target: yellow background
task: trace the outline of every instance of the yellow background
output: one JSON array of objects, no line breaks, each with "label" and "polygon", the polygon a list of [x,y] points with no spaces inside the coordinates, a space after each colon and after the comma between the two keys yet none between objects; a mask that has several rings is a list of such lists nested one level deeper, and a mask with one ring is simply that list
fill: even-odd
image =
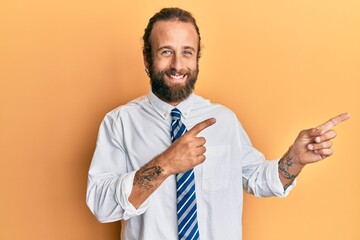
[{"label": "yellow background", "polygon": [[63,240],[119,239],[120,223],[102,224],[97,222],[85,205],[87,174],[93,151],[100,122],[106,112],[150,90],[142,62],[141,38],[148,19],[163,6],[179,6],[191,11],[197,19],[203,39],[203,53],[200,63],[200,73],[196,92],[232,109],[243,124],[254,144],[269,159],[280,157],[292,143],[300,130],[316,126],[335,115],[349,110],[353,118],[336,127],[338,134],[334,147],[335,155],[325,161],[307,167],[298,178],[298,185],[287,198],[256,199],[250,195],[245,196],[243,223],[245,240],[284,239],[300,240],[307,239],[360,240],[360,161],[359,157],[360,71],[360,0],[264,0],[252,1],[158,0],[108,1],[76,0],[49,1],[41,0],[2,0],[0,4],[0,203],[0,239]]}]

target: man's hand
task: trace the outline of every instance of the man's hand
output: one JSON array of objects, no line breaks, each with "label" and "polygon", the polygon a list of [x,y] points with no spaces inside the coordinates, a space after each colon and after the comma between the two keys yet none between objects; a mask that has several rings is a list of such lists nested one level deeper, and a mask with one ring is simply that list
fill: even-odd
[{"label": "man's hand", "polygon": [[295,141],[293,146],[291,150],[293,155],[294,161],[302,165],[319,161],[333,154],[332,145],[332,139],[336,137],[336,131],[332,129],[336,125],[346,120],[350,117],[350,113],[343,113],[331,119],[315,128],[310,129],[301,131]]},{"label": "man's hand", "polygon": [[279,161],[278,167],[279,171],[279,176],[282,183],[285,189],[288,187],[306,164],[317,162],[323,159],[332,155],[333,151],[331,148],[332,146],[332,139],[336,137],[336,132],[332,128],[336,125],[346,120],[350,117],[350,113],[343,113],[331,119],[315,128],[310,129],[301,131],[295,141],[293,145],[289,150]]},{"label": "man's hand", "polygon": [[164,158],[166,164],[163,168],[167,170],[167,174],[172,174],[184,172],[205,161],[205,154],[206,149],[204,145],[207,140],[203,137],[196,137],[199,133],[216,122],[216,121],[213,117],[202,122],[200,122],[174,142],[164,153],[159,156],[159,158]]},{"label": "man's hand", "polygon": [[205,161],[205,157],[204,154],[206,150],[204,145],[206,141],[204,137],[197,137],[198,134],[206,128],[212,125],[217,121],[213,118],[211,118],[199,123],[179,138],[164,152],[149,162],[137,171],[134,177],[133,187],[130,195],[129,200],[136,209],[158,188],[167,177],[173,174],[187,171],[188,170]]}]

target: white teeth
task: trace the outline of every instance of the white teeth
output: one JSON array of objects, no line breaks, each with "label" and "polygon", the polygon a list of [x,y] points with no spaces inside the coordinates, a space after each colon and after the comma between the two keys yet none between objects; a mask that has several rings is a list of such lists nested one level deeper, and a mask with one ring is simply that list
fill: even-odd
[{"label": "white teeth", "polygon": [[176,79],[180,79],[184,77],[184,75],[170,75],[170,77]]}]

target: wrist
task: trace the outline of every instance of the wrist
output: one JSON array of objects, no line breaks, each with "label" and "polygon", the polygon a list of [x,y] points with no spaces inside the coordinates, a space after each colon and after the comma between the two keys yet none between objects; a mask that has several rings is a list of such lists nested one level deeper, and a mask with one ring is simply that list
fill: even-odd
[{"label": "wrist", "polygon": [[174,172],[171,167],[170,168],[169,162],[165,156],[163,155],[165,154],[163,154],[156,156],[153,160],[152,166],[153,165],[158,166],[160,167],[162,171],[161,172],[161,177],[165,179],[171,175],[175,174],[174,173]]},{"label": "wrist", "polygon": [[278,164],[279,176],[282,183],[285,189],[289,186],[301,171],[304,166],[299,160],[294,153],[293,149],[291,146],[289,149],[279,161]]},{"label": "wrist", "polygon": [[301,162],[303,162],[300,156],[300,154],[297,154],[296,149],[295,151],[294,146],[291,146],[288,151],[288,152],[283,156],[287,158],[291,158],[291,161],[295,168],[296,167],[301,169],[306,165]]}]

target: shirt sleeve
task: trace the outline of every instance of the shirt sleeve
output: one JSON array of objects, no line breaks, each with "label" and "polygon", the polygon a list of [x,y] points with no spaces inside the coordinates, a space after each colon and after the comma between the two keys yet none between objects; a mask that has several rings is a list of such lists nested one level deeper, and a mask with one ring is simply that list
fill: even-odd
[{"label": "shirt sleeve", "polygon": [[86,201],[89,208],[100,222],[111,222],[123,219],[125,220],[134,216],[140,215],[146,211],[148,204],[148,199],[137,209],[129,202],[128,198],[132,190],[134,176],[136,171],[127,171],[127,156],[126,151],[123,145],[123,136],[121,122],[113,116],[108,114],[101,123],[98,136],[96,147],[90,167],[88,177],[87,194]]},{"label": "shirt sleeve", "polygon": [[278,164],[279,160],[265,160],[265,156],[253,147],[251,142],[245,131],[238,121],[237,128],[237,132],[238,134],[237,139],[239,140],[238,144],[240,145],[240,153],[239,153],[242,163],[242,172],[243,186],[245,191],[258,197],[267,197],[271,196],[286,197],[294,186],[296,185],[296,180],[285,190],[280,180],[278,170]]}]

